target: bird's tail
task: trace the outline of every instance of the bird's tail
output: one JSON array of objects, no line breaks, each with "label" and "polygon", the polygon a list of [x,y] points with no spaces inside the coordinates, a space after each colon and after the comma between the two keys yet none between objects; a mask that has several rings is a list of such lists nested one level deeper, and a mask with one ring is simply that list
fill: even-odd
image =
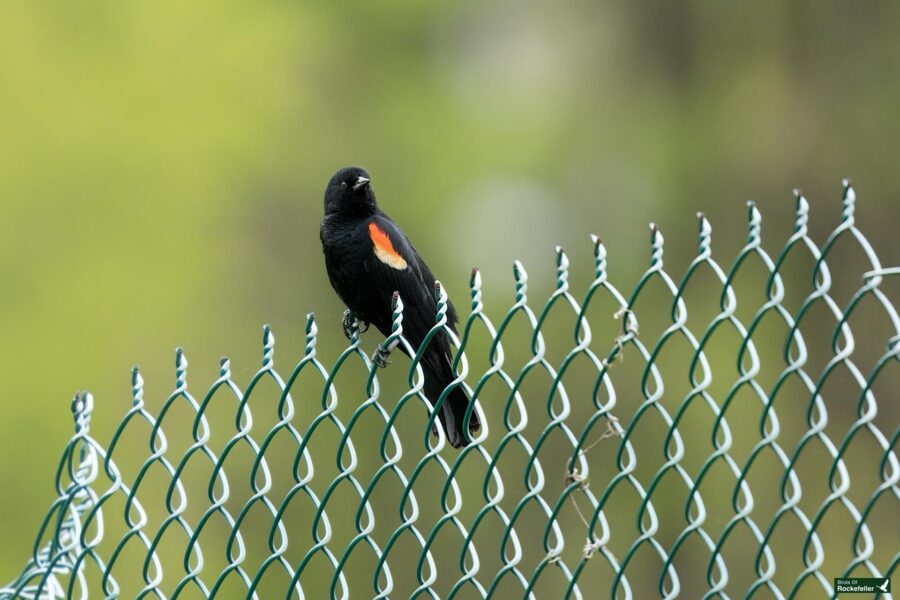
[{"label": "bird's tail", "polygon": [[[467,437],[463,432],[466,411],[470,402],[470,398],[467,394],[464,387],[460,385],[453,389],[445,400],[438,415],[449,442],[455,449],[468,445]],[[446,386],[446,378],[426,368],[424,387],[424,393],[432,404],[438,400]],[[473,436],[480,430],[481,426],[477,411],[473,409],[469,423],[469,433]]]}]

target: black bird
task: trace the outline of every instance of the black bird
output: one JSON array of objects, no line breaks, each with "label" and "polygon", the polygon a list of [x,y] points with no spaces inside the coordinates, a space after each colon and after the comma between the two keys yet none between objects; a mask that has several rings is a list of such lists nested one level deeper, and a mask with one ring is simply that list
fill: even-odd
[{"label": "black bird", "polygon": [[[370,322],[385,336],[390,336],[392,323],[392,299],[394,292],[399,292],[404,306],[403,319],[403,336],[416,351],[436,321],[435,277],[399,226],[378,207],[369,174],[363,168],[347,167],[336,172],[329,181],[324,198],[324,216],[320,230],[327,272],[333,288],[348,308],[344,315],[344,331],[348,333],[350,311],[367,327]],[[433,405],[454,377],[448,336],[442,330],[430,341],[421,361],[424,374],[424,394]],[[461,385],[450,392],[442,406],[439,417],[450,444],[458,449],[469,442],[463,432],[464,418],[470,399]],[[455,308],[448,300],[447,325],[455,332],[458,319]],[[481,428],[477,413],[473,410],[468,430],[473,434]],[[375,360],[384,366],[384,352],[376,352]]]}]

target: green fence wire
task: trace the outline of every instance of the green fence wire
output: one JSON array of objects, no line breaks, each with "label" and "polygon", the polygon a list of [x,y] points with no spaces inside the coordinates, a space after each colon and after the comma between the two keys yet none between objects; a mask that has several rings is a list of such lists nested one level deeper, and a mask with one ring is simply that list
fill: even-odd
[{"label": "green fence wire", "polygon": [[[305,354],[285,378],[274,367],[274,335],[264,328],[262,366],[243,389],[234,381],[227,358],[215,383],[200,397],[188,390],[186,355],[176,351],[176,388],[154,412],[147,407],[141,373],[133,371],[133,402],[106,447],[90,436],[93,396],[79,393],[71,404],[76,428],[58,466],[55,499],[36,536],[29,563],[0,598],[138,597],[305,598],[604,598],[796,598],[833,597],[834,576],[890,577],[898,565],[898,375],[900,358],[900,317],[888,294],[891,274],[854,223],[855,193],[845,181],[840,223],[820,246],[808,234],[809,203],[797,193],[794,232],[776,255],[768,254],[761,242],[761,214],[750,202],[748,240],[727,270],[711,257],[711,223],[699,215],[699,251],[678,282],[663,267],[663,234],[651,226],[649,266],[628,296],[608,281],[606,248],[594,237],[594,278],[579,300],[569,286],[569,259],[557,248],[555,290],[538,310],[529,303],[527,271],[515,263],[515,301],[497,320],[484,311],[481,275],[472,270],[470,310],[456,336],[447,328],[445,291],[437,285],[438,317],[430,336],[444,330],[456,346],[454,385],[467,386],[485,425],[472,444],[458,453],[448,446],[422,393],[422,369],[394,352],[392,366],[379,370],[360,347],[359,327],[330,369],[317,357],[317,322],[307,316]],[[395,298],[392,340],[403,344],[403,298]],[[653,307],[668,306],[668,315],[653,314]]]}]

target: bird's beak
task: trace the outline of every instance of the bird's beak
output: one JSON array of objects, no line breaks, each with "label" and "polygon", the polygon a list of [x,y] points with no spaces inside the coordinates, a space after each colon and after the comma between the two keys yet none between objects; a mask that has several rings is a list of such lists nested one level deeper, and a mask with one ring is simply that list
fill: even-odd
[{"label": "bird's beak", "polygon": [[370,179],[362,176],[359,176],[356,182],[353,187],[354,190],[357,190],[367,185],[370,181]]}]

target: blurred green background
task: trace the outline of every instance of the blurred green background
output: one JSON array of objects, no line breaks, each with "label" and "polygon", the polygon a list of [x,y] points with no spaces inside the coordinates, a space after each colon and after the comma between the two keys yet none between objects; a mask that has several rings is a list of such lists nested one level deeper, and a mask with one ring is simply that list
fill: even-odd
[{"label": "blurred green background", "polygon": [[[563,5],[534,2],[446,3],[126,2],[7,2],[0,4],[0,368],[6,417],[0,430],[0,473],[6,488],[0,507],[0,581],[11,580],[23,564],[40,521],[54,495],[51,485],[60,452],[72,429],[68,402],[78,389],[90,389],[97,399],[92,431],[104,442],[130,403],[129,367],[139,363],[146,379],[148,407],[159,407],[174,382],[173,348],[184,345],[198,393],[217,377],[219,355],[229,355],[237,381],[245,382],[259,365],[260,324],[271,323],[279,340],[276,362],[285,370],[301,355],[305,314],[313,310],[320,320],[322,360],[329,365],[344,343],[338,325],[342,309],[325,276],[318,234],[324,184],[337,167],[356,163],[369,169],[382,207],[402,224],[462,309],[471,265],[483,271],[488,312],[498,317],[512,299],[511,261],[519,257],[530,270],[533,298],[544,299],[553,282],[554,244],[566,246],[573,263],[573,281],[588,282],[592,271],[589,233],[601,234],[609,249],[613,281],[627,292],[647,260],[647,222],[657,222],[667,237],[667,265],[680,274],[696,249],[696,211],[704,211],[713,223],[715,254],[727,265],[745,239],[745,199],[756,199],[764,216],[764,239],[771,250],[779,247],[792,229],[792,187],[802,187],[813,207],[811,230],[818,241],[839,221],[840,179],[851,176],[859,196],[858,222],[886,264],[898,264],[900,97],[900,6],[895,2],[629,3],[618,6],[578,0]],[[666,316],[663,303],[646,309]]]}]

